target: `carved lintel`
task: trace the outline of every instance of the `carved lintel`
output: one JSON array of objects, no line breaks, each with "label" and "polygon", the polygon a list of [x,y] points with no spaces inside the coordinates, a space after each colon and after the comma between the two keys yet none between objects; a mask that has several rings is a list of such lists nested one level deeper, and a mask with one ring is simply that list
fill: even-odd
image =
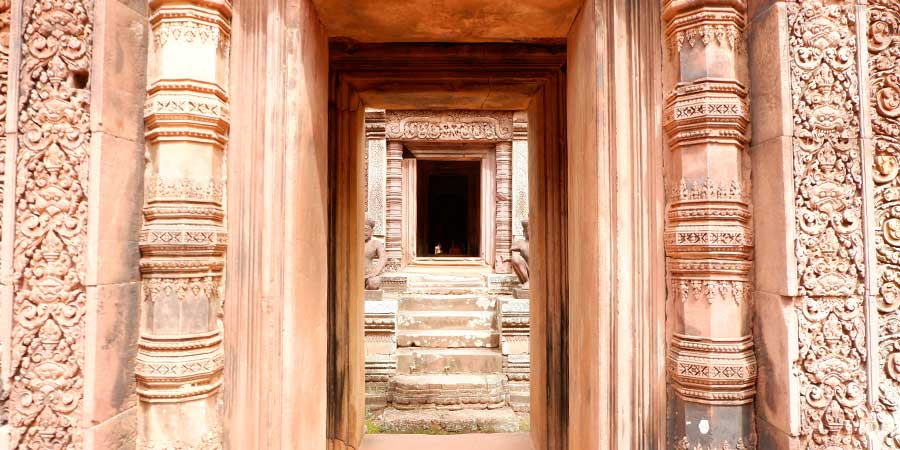
[{"label": "carved lintel", "polygon": [[386,137],[390,140],[415,141],[423,140],[432,141],[483,141],[492,142],[513,140],[513,113],[508,111],[386,111]]}]

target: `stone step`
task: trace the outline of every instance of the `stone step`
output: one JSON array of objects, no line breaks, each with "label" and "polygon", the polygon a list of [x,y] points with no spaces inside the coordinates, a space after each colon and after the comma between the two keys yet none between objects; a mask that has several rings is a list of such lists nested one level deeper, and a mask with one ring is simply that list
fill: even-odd
[{"label": "stone step", "polygon": [[492,311],[405,311],[398,314],[397,319],[397,330],[482,330],[489,331],[495,329],[496,313]]},{"label": "stone step", "polygon": [[490,294],[491,290],[487,287],[457,287],[441,284],[436,286],[408,287],[404,292],[404,294],[419,296],[417,295],[469,295],[484,296]]},{"label": "stone step", "polygon": [[496,374],[429,374],[425,375],[399,375],[392,377],[390,383],[391,401],[394,408],[403,410],[425,408],[450,409],[495,409],[507,406],[506,378],[502,375]]},{"label": "stone step", "polygon": [[402,312],[407,311],[494,311],[498,308],[496,299],[488,297],[473,295],[444,295],[422,294],[420,295],[405,295],[400,299],[398,310]]},{"label": "stone step", "polygon": [[499,333],[495,331],[485,330],[398,330],[396,334],[398,347],[458,348],[494,348],[499,346]]},{"label": "stone step", "polygon": [[373,421],[379,433],[424,434],[496,433],[508,433],[529,431],[528,415],[518,415],[509,407],[490,410],[483,409],[477,410],[444,410],[440,409],[420,410],[401,410],[394,408],[387,408],[377,416]]},{"label": "stone step", "polygon": [[400,348],[397,352],[397,374],[425,374],[498,373],[502,372],[502,354],[496,349],[460,348]]},{"label": "stone step", "polygon": [[486,285],[486,280],[485,276],[477,274],[443,274],[431,273],[429,274],[419,274],[407,276],[409,285],[416,284],[428,283],[435,284],[452,284],[456,283],[465,284]]},{"label": "stone step", "polygon": [[486,283],[484,279],[468,279],[464,280],[442,281],[434,281],[430,280],[426,281],[416,280],[409,280],[407,286],[409,288],[427,288],[436,287],[459,288],[482,288],[487,287]]}]

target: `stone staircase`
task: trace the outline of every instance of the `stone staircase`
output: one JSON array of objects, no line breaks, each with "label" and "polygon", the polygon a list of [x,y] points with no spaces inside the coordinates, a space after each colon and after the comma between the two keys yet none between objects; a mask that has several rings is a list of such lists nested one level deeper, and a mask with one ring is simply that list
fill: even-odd
[{"label": "stone staircase", "polygon": [[489,294],[486,278],[481,274],[464,275],[428,274],[408,278],[406,288],[399,298],[396,315],[396,374],[390,378],[388,389],[391,404],[380,416],[381,431],[399,433],[422,432],[505,432],[518,431],[520,419],[509,405],[509,394],[500,345],[501,332],[498,299]]}]

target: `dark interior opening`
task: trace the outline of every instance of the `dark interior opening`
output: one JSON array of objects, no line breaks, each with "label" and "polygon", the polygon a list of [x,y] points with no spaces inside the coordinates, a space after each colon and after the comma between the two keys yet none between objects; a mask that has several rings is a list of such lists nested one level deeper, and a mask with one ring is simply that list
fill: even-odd
[{"label": "dark interior opening", "polygon": [[417,255],[429,257],[479,257],[480,229],[480,179],[481,161],[473,161],[419,160],[417,164]]}]

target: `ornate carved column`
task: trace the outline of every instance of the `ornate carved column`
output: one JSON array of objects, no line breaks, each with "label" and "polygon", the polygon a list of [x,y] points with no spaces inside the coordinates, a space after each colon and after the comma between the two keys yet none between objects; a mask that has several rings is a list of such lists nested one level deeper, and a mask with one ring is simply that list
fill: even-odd
[{"label": "ornate carved column", "polygon": [[672,326],[669,355],[671,386],[669,406],[670,446],[677,449],[755,448],[754,413],[756,366],[751,328],[750,272],[753,243],[749,203],[749,165],[745,163],[749,114],[746,89],[740,80],[746,54],[741,50],[746,8],[744,0],[719,0],[697,1],[667,0],[665,4],[664,19],[675,81],[665,105],[664,121],[670,149],[668,215],[665,236]]},{"label": "ornate carved column", "polygon": [[495,154],[496,168],[496,217],[495,224],[496,228],[495,235],[495,273],[509,273],[509,261],[511,257],[512,217],[512,142],[498,142],[496,146]]},{"label": "ornate carved column", "polygon": [[228,116],[227,76],[231,7],[227,0],[182,1],[155,0],[150,2],[152,31],[148,96],[145,113],[148,166],[145,177],[144,225],[140,239],[143,292],[141,331],[136,372],[140,401],[139,440],[141,449],[178,448],[214,449],[221,446],[221,409],[219,397],[223,367],[221,286],[227,237],[224,226],[224,158],[229,125]]},{"label": "ornate carved column", "polygon": [[395,141],[389,141],[387,145],[386,203],[386,215],[385,219],[386,225],[385,247],[388,259],[386,270],[391,271],[396,271],[400,269],[402,257],[401,239],[402,235],[403,200],[402,179],[402,165],[403,143]]},{"label": "ornate carved column", "polygon": [[528,191],[528,133],[527,114],[523,112],[514,113],[513,130],[512,171],[512,230],[513,240],[524,239],[521,221],[528,219],[529,208]]}]

